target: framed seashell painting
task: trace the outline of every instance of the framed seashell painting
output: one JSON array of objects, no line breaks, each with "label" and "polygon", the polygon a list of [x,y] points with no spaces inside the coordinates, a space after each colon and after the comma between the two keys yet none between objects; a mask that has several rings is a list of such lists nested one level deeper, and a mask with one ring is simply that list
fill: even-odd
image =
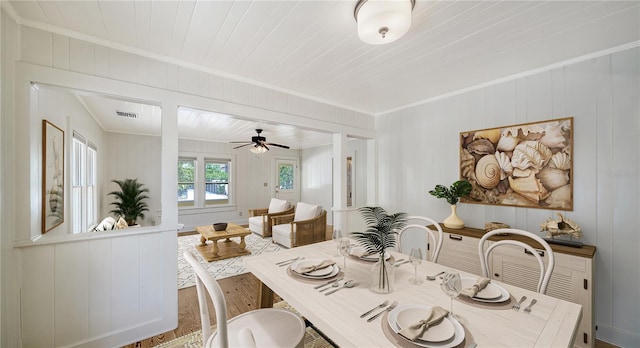
[{"label": "framed seashell painting", "polygon": [[461,198],[461,202],[561,210],[573,210],[573,117],[465,132],[460,132],[460,177],[472,183],[472,190],[469,196]]}]

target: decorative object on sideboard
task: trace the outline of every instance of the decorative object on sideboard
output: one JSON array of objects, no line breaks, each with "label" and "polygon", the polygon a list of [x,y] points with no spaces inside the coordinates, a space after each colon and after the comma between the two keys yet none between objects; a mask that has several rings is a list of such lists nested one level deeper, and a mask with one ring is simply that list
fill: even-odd
[{"label": "decorative object on sideboard", "polygon": [[42,158],[43,162],[42,169],[42,235],[64,222],[64,146],[65,142],[64,137],[64,131],[46,120],[42,120],[43,131],[42,136]]},{"label": "decorative object on sideboard", "polygon": [[394,286],[394,268],[385,258],[385,253],[387,248],[395,247],[396,243],[396,233],[407,225],[407,215],[403,213],[388,214],[382,207],[362,207],[358,209],[368,228],[363,232],[353,232],[352,237],[364,247],[367,253],[377,253],[380,259],[372,266],[371,277],[370,290],[377,293],[392,293]]},{"label": "decorative object on sideboard", "polygon": [[572,166],[573,150],[573,117],[488,129],[460,133],[460,164],[461,178],[469,180],[473,188],[469,196],[461,200],[466,203],[475,203],[561,210],[573,210],[573,170]]},{"label": "decorative object on sideboard", "polygon": [[[581,227],[571,219],[567,218],[560,213],[557,213],[558,219],[549,218],[540,225],[541,228],[541,232],[547,232],[545,239],[547,242],[576,247],[582,247],[582,243],[578,241],[574,241],[573,238],[579,239],[583,236]],[[569,236],[570,239],[555,238],[560,236]]]},{"label": "decorative object on sideboard", "polygon": [[117,180],[115,179],[111,181],[115,183],[119,186],[120,190],[110,192],[109,195],[114,196],[115,201],[110,204],[115,206],[115,208],[109,212],[114,213],[118,217],[124,217],[125,220],[128,226],[136,225],[138,218],[144,219],[145,215],[144,212],[149,211],[148,204],[144,201],[149,198],[146,194],[150,191],[142,186],[144,186],[144,184],[138,182],[137,179],[131,179]]},{"label": "decorative object on sideboard", "polygon": [[217,231],[225,231],[227,227],[228,224],[226,223],[214,223],[213,226],[214,230]]},{"label": "decorative object on sideboard", "polygon": [[[506,224],[507,223],[495,222],[486,222],[484,228],[486,233],[494,230],[497,229],[510,228],[510,225]],[[499,233],[501,234],[496,234],[499,235],[507,235],[510,233]]]},{"label": "decorative object on sideboard", "polygon": [[457,216],[457,204],[460,198],[469,194],[472,190],[472,186],[470,182],[466,180],[458,180],[452,184],[449,188],[443,185],[436,185],[434,189],[428,192],[432,195],[438,198],[445,198],[451,206],[452,214],[443,221],[446,228],[459,229],[464,228],[464,221]]}]

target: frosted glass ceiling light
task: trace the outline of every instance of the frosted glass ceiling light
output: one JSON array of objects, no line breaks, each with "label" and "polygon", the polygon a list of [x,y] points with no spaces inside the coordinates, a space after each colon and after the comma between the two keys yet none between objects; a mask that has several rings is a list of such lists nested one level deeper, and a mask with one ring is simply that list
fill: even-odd
[{"label": "frosted glass ceiling light", "polygon": [[257,145],[254,145],[256,146],[250,148],[250,151],[255,154],[261,154],[266,152],[268,150],[265,147]]},{"label": "frosted glass ceiling light", "polygon": [[379,45],[392,42],[403,36],[408,30],[411,24],[411,14],[416,0],[359,0],[355,8],[354,16],[358,26],[358,35],[362,41],[375,45]]}]

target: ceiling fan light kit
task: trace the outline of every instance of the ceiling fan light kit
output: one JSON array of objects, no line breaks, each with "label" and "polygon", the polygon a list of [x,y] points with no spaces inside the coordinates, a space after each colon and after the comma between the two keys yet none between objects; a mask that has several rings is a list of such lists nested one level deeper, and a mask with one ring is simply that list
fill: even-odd
[{"label": "ceiling fan light kit", "polygon": [[369,44],[375,45],[379,45],[393,42],[403,36],[408,30],[411,25],[411,14],[415,4],[415,0],[359,0],[355,7],[354,14],[358,29],[358,35],[361,40]]},{"label": "ceiling fan light kit", "polygon": [[291,147],[274,143],[267,142],[265,137],[261,136],[261,133],[264,131],[261,129],[256,129],[257,136],[252,136],[251,140],[250,142],[246,141],[235,141],[230,143],[243,143],[243,145],[237,146],[233,148],[236,149],[247,146],[254,145],[248,149],[253,153],[256,154],[261,154],[266,152],[270,150],[268,146],[274,146],[286,149],[288,149]]}]

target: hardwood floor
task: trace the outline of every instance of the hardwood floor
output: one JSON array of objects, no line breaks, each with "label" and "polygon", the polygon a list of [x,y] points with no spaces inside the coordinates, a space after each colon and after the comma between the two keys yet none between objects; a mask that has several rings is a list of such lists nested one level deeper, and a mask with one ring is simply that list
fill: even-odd
[{"label": "hardwood floor", "polygon": [[[201,329],[200,315],[196,290],[194,286],[178,290],[178,328],[123,347],[128,348],[136,347],[141,348],[152,347],[159,344]],[[240,314],[257,308],[257,298],[259,282],[251,273],[247,273],[219,280],[217,280],[224,293],[227,305],[227,314],[228,318],[232,318]],[[210,319],[212,324],[216,323],[214,310],[211,302],[209,298],[209,307]],[[281,300],[277,295],[273,302],[277,302]]]}]

